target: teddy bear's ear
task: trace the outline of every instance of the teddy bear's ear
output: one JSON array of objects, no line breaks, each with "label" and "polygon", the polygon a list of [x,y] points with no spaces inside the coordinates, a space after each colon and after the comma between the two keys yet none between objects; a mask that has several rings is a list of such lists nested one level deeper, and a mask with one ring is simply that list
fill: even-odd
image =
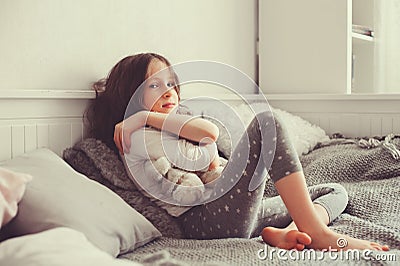
[{"label": "teddy bear's ear", "polygon": [[158,172],[162,175],[165,176],[167,173],[170,168],[171,170],[171,164],[167,159],[167,158],[163,156],[158,159],[154,161],[152,161],[153,165]]}]

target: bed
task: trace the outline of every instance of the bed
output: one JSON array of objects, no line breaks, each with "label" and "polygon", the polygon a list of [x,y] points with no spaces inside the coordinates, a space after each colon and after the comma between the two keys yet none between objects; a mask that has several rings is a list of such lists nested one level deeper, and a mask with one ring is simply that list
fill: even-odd
[{"label": "bed", "polygon": [[[33,153],[41,159],[31,164],[37,165],[51,157],[54,165],[68,164],[73,167],[65,171],[64,177],[69,176],[73,171],[78,172],[116,194],[126,203],[149,221],[161,234],[154,233],[154,229],[143,229],[151,226],[144,221],[135,231],[136,239],[130,248],[120,249],[116,251],[106,245],[102,250],[112,250],[113,256],[106,256],[104,252],[96,253],[89,247],[93,241],[83,243],[80,239],[93,233],[95,226],[84,236],[76,231],[72,232],[60,227],[64,232],[51,229],[10,238],[16,242],[24,237],[48,233],[48,239],[59,238],[67,234],[80,243],[81,250],[91,250],[86,253],[86,264],[101,265],[100,257],[105,265],[208,265],[247,265],[286,264],[292,262],[298,264],[345,264],[354,265],[375,263],[382,264],[386,263],[395,265],[400,258],[400,202],[399,198],[400,172],[400,160],[397,152],[400,148],[398,101],[383,102],[381,108],[388,108],[392,103],[391,112],[364,113],[362,107],[343,110],[314,106],[314,112],[309,111],[309,99],[298,100],[296,105],[285,106],[284,100],[276,98],[271,101],[272,105],[302,116],[315,125],[321,126],[330,138],[317,137],[322,141],[307,140],[308,146],[302,146],[301,159],[308,185],[324,182],[340,182],[349,192],[349,204],[344,213],[330,225],[333,230],[353,236],[376,241],[390,245],[392,249],[388,253],[376,252],[369,254],[347,254],[350,258],[340,257],[332,258],[328,252],[290,253],[280,253],[275,249],[262,243],[261,238],[245,239],[191,240],[182,238],[182,233],[174,220],[140,193],[127,178],[122,164],[114,153],[98,140],[84,137],[81,115],[87,102],[92,96],[85,93],[66,94],[59,92],[50,92],[45,96],[33,95],[29,101],[23,96],[4,97],[0,100],[10,108],[26,105],[25,114],[9,111],[0,118],[0,134],[3,136],[0,167],[10,165],[10,161],[15,162],[16,158],[28,158]],[[48,110],[34,110],[44,102],[48,103],[55,113],[49,116]],[[277,195],[272,183],[268,183],[265,190],[265,196]],[[59,246],[67,245],[71,252],[68,257],[79,257],[70,242]],[[86,203],[95,198],[78,197],[75,190],[75,199]],[[8,252],[8,260],[15,265],[16,255]],[[0,254],[4,254],[6,240],[0,243]],[[351,120],[358,121],[350,128],[343,127]],[[135,212],[125,219],[139,219]],[[71,211],[74,201],[64,209]],[[122,233],[118,231],[120,239],[126,240]],[[17,214],[15,220],[19,220],[18,215],[24,215],[22,211]],[[53,173],[60,173],[60,169],[56,168]],[[302,255],[315,257],[303,259]],[[334,106],[333,100],[325,100]],[[3,229],[7,227],[9,231],[12,226],[6,225]],[[145,237],[143,243],[137,240]],[[112,224],[116,221],[104,220]],[[59,260],[63,253],[57,254]],[[45,246],[49,241],[40,243]],[[60,138],[66,132],[67,137]],[[96,257],[98,264],[93,264]],[[46,260],[51,261],[48,254]],[[361,110],[358,115],[355,110]],[[112,257],[118,256],[117,260]]]}]

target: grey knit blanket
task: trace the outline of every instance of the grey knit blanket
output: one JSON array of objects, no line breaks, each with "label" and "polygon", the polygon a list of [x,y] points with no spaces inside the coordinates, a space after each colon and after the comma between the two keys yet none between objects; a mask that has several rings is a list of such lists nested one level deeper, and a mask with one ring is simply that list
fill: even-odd
[{"label": "grey knit blanket", "polygon": [[[389,252],[376,252],[366,257],[348,254],[342,257],[333,257],[328,253],[319,251],[312,254],[295,253],[291,255],[287,252],[278,258],[277,250],[264,244],[259,238],[247,239],[192,240],[180,239],[183,235],[174,218],[169,215],[141,194],[129,179],[122,163],[114,153],[102,142],[92,139],[86,139],[73,147],[64,151],[63,157],[76,170],[105,185],[122,197],[125,201],[151,221],[162,233],[163,237],[120,257],[140,262],[147,265],[280,265],[292,263],[302,265],[318,264],[357,265],[384,264],[390,264],[397,265],[400,260],[400,160],[395,159],[390,152],[381,145],[377,145],[373,147],[360,147],[356,141],[342,140],[333,140],[320,146],[310,153],[301,157],[303,167],[307,182],[310,185],[328,182],[337,182],[342,184],[347,190],[349,194],[349,204],[344,213],[337,218],[330,226],[333,230],[355,237],[387,244],[392,248]],[[266,187],[265,196],[277,195],[273,185],[270,181]],[[400,138],[395,138],[390,141],[395,147],[400,148]],[[301,256],[311,256],[311,259],[302,259]]]}]

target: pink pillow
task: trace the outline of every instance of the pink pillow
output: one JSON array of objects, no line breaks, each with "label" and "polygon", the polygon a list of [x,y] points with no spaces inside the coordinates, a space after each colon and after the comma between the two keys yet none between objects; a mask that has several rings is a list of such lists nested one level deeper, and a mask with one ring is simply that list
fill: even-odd
[{"label": "pink pillow", "polygon": [[31,175],[14,172],[0,167],[0,228],[16,216],[18,208],[17,204],[21,200],[25,192],[26,184],[32,179]]}]

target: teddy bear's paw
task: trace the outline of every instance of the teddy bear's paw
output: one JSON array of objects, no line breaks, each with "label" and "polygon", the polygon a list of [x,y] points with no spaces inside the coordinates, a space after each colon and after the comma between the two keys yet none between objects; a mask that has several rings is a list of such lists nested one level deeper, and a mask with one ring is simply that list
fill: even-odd
[{"label": "teddy bear's paw", "polygon": [[183,205],[188,205],[192,204],[201,199],[203,193],[202,190],[197,187],[190,187],[179,185],[176,188],[173,193],[173,198]]},{"label": "teddy bear's paw", "polygon": [[184,173],[184,172],[178,169],[172,168],[170,168],[166,176],[168,180],[172,182],[173,183],[177,184],[179,183],[181,178]]},{"label": "teddy bear's paw", "polygon": [[203,183],[201,179],[196,174],[192,173],[186,173],[181,177],[180,182],[180,184],[184,186],[193,187],[198,186],[203,187]]},{"label": "teddy bear's paw", "polygon": [[201,179],[204,184],[207,184],[215,180],[219,177],[220,177],[222,172],[224,168],[225,167],[220,166],[210,171],[208,171],[201,175]]},{"label": "teddy bear's paw", "polygon": [[168,161],[166,157],[160,157],[160,158],[152,162],[155,168],[161,175],[165,175],[171,167],[171,163]]}]

